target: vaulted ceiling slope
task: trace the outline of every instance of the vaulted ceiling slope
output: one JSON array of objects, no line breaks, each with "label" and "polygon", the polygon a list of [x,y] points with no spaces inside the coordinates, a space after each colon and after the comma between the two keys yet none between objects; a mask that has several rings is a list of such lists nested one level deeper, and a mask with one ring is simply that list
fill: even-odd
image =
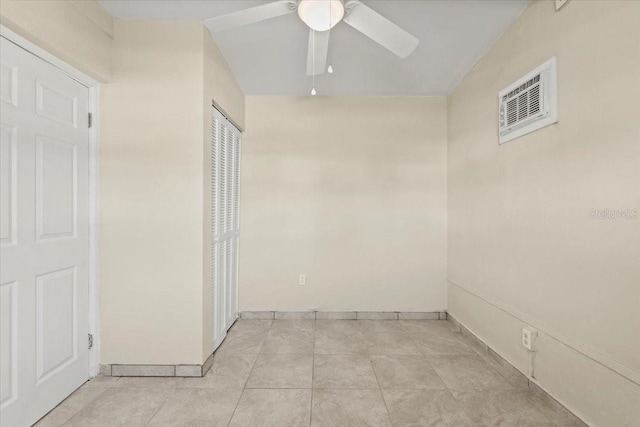
[{"label": "vaulted ceiling slope", "polygon": [[[334,73],[317,76],[315,84],[319,95],[344,96],[415,96],[448,94],[526,7],[530,0],[427,0],[418,1],[398,0],[379,1],[362,0],[365,4],[420,39],[419,47],[406,59],[401,59],[344,23],[337,24],[331,31],[328,59],[334,69]],[[306,68],[309,28],[293,13],[266,21],[214,34],[215,39],[244,92],[248,95],[308,95],[312,86],[312,78],[307,76]],[[203,20],[266,3],[269,1],[111,0],[100,0],[101,4],[115,17],[121,19],[182,20]]]}]

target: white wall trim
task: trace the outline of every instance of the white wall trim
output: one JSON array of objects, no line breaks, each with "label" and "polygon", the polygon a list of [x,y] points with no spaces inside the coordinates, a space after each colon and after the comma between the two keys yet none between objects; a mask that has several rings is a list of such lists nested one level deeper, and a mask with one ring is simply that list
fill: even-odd
[{"label": "white wall trim", "polygon": [[99,179],[99,172],[98,168],[99,162],[99,82],[71,66],[28,40],[5,27],[0,24],[0,36],[1,36],[57,68],[70,77],[89,89],[89,111],[93,116],[93,125],[89,130],[89,216],[89,331],[93,336],[93,347],[89,352],[88,378],[98,375],[99,353],[100,346],[99,321],[98,286],[99,280],[98,269],[98,221],[99,195],[98,191]]},{"label": "white wall trim", "polygon": [[[554,329],[548,326],[543,322],[522,312],[507,304],[491,296],[483,296],[460,285],[449,280],[449,284],[456,287],[473,296],[530,325],[546,335],[608,369],[639,386],[640,384],[640,373],[618,361],[613,357],[598,350],[574,338],[569,337]],[[459,318],[458,313],[450,312],[454,317]]]},{"label": "white wall trim", "polygon": [[446,311],[434,312],[412,312],[390,311],[241,311],[240,318],[247,320],[279,320],[286,319],[309,320],[446,320]]},{"label": "white wall trim", "polygon": [[89,200],[90,204],[89,255],[89,330],[93,335],[93,348],[89,350],[89,377],[94,377],[99,373],[100,337],[99,298],[99,259],[98,255],[99,231],[99,184],[100,180],[99,169],[99,153],[100,117],[98,109],[100,96],[100,89],[97,85],[89,87],[90,95],[89,110],[93,117],[93,126],[89,130]]}]

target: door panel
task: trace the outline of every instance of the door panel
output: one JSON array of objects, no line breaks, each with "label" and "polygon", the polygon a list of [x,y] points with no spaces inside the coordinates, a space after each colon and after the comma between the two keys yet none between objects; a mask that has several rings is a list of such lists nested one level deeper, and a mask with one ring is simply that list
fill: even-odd
[{"label": "door panel", "polygon": [[0,102],[17,106],[17,67],[12,65],[11,62],[6,63],[2,62],[0,65]]},{"label": "door panel", "polygon": [[36,112],[37,114],[65,125],[77,128],[78,124],[78,98],[60,92],[53,88],[54,84],[38,80],[36,83]]},{"label": "door panel", "polygon": [[212,107],[212,138],[211,142],[212,168],[212,230],[213,234],[212,263],[212,341],[214,350],[221,343],[229,329],[237,317],[237,269],[239,222],[239,176],[240,132],[216,109]]},{"label": "door panel", "polygon": [[40,240],[49,238],[74,237],[76,228],[77,182],[77,145],[56,140],[38,135],[36,139],[36,215],[37,239]]},{"label": "door panel", "polygon": [[0,76],[1,128],[0,190],[1,236],[0,259],[2,267],[0,274],[0,357],[0,425],[20,427],[31,425],[88,379],[88,259],[89,247],[88,142],[88,89],[56,68],[1,37]]},{"label": "door panel", "polygon": [[16,326],[17,302],[16,293],[17,283],[16,281],[0,284],[0,393],[0,405],[5,406],[9,405],[16,399],[17,379],[17,333]]},{"label": "door panel", "polygon": [[41,275],[36,278],[36,382],[40,383],[66,366],[77,358],[76,346],[77,334],[77,318],[76,301],[77,291],[76,268],[72,267],[55,272]]},{"label": "door panel", "polygon": [[0,178],[0,245],[5,246],[15,244],[17,223],[16,225],[17,205],[16,199],[17,193],[17,129],[13,126],[4,123],[0,123],[0,173],[2,174]]}]

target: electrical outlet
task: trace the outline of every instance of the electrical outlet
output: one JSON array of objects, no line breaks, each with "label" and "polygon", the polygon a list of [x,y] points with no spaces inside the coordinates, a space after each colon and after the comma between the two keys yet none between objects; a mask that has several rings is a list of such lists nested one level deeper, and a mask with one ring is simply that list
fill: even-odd
[{"label": "electrical outlet", "polygon": [[304,274],[300,274],[299,277],[299,285],[301,286],[305,286],[306,284],[306,275]]},{"label": "electrical outlet", "polygon": [[522,345],[530,351],[537,351],[537,341],[538,331],[530,327],[524,327],[522,330]]}]

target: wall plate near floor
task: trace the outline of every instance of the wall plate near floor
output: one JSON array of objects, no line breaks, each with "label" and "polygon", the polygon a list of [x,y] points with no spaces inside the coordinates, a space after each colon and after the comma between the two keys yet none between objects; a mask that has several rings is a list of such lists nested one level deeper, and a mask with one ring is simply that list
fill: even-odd
[{"label": "wall plate near floor", "polygon": [[522,345],[530,351],[537,351],[537,343],[538,331],[530,327],[524,327],[522,330]]}]

